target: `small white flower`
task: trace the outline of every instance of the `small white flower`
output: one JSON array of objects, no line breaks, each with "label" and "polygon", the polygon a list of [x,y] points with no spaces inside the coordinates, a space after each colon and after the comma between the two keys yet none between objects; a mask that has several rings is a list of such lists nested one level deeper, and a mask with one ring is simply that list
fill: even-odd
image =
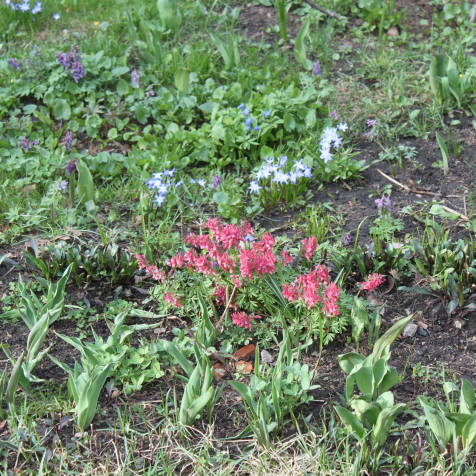
[{"label": "small white flower", "polygon": [[252,181],[251,183],[250,181],[249,189],[251,193],[257,193],[260,191],[262,187],[256,181]]},{"label": "small white flower", "polygon": [[343,122],[337,125],[337,129],[344,132],[348,130],[348,126],[347,123]]},{"label": "small white flower", "polygon": [[160,207],[165,201],[167,196],[158,194],[158,196],[157,194],[153,200],[154,204],[155,203]]}]

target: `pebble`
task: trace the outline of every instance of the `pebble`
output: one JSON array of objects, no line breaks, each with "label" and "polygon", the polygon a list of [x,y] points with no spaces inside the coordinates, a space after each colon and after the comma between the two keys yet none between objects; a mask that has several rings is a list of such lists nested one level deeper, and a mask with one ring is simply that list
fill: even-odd
[{"label": "pebble", "polygon": [[414,337],[418,329],[418,325],[413,323],[409,323],[405,328],[403,332],[403,337]]}]

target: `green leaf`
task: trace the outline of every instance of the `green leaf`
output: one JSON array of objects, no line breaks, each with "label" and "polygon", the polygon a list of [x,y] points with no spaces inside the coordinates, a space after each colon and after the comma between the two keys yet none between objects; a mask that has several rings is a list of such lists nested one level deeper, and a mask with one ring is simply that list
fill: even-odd
[{"label": "green leaf", "polygon": [[305,42],[308,36],[309,32],[310,20],[306,20],[303,25],[299,31],[295,41],[294,52],[295,57],[297,62],[307,69],[311,67],[310,61],[307,59]]},{"label": "green leaf", "polygon": [[351,351],[350,353],[339,355],[338,360],[339,364],[342,369],[346,374],[350,374],[354,367],[363,362],[365,358],[362,354],[356,353]]},{"label": "green leaf", "polygon": [[189,87],[189,83],[190,73],[187,69],[183,68],[182,68],[175,72],[174,79],[175,86],[180,93],[185,93],[188,91]]},{"label": "green leaf", "polygon": [[439,146],[442,157],[442,168],[445,176],[447,174],[449,170],[449,152],[446,144],[444,140],[437,131],[436,133],[436,137],[438,145]]},{"label": "green leaf", "polygon": [[433,407],[425,401],[423,397],[420,397],[419,401],[422,407],[428,424],[431,430],[441,447],[445,448],[452,438],[455,431],[455,424],[451,421],[441,412]]},{"label": "green leaf", "polygon": [[408,323],[412,320],[413,316],[409,316],[398,321],[389,329],[375,342],[372,354],[376,360],[380,359],[384,354],[388,352],[390,346],[393,342],[400,334]]},{"label": "green leaf", "polygon": [[117,84],[117,92],[120,96],[124,96],[128,94],[130,89],[130,86],[128,82],[123,79],[120,79]]},{"label": "green leaf", "polygon": [[340,406],[334,406],[335,409],[339,417],[343,423],[359,440],[363,440],[365,436],[366,431],[362,424],[355,415],[345,408]]},{"label": "green leaf", "polygon": [[66,100],[62,99],[58,99],[53,102],[52,111],[57,120],[69,120],[71,116],[71,109],[69,104]]},{"label": "green leaf", "polygon": [[77,161],[76,167],[78,171],[77,190],[78,197],[80,202],[84,204],[90,203],[94,207],[95,190],[92,175],[89,169],[83,160],[79,159]]},{"label": "green leaf", "polygon": [[461,435],[463,446],[465,449],[469,449],[473,446],[476,441],[476,413],[471,416],[463,427]]},{"label": "green leaf", "polygon": [[354,377],[358,387],[362,394],[368,398],[372,398],[375,388],[374,384],[375,384],[373,373],[373,369],[370,367],[362,366],[354,375]]},{"label": "green leaf", "polygon": [[358,297],[354,297],[353,305],[351,311],[352,335],[354,342],[358,343],[361,335],[365,327],[369,322],[368,312],[366,308],[364,300]]},{"label": "green leaf", "polygon": [[12,370],[7,386],[5,394],[6,396],[6,401],[11,404],[14,404],[15,395],[17,387],[23,373],[22,370],[22,365],[24,361],[25,356],[23,351],[15,363],[15,364]]},{"label": "green leaf", "polygon": [[159,14],[160,20],[162,27],[175,33],[181,25],[182,21],[182,15],[176,0],[157,0],[156,6]]},{"label": "green leaf", "polygon": [[472,413],[475,403],[475,391],[471,383],[467,379],[463,379],[462,381],[460,397],[460,413]]},{"label": "green leaf", "polygon": [[374,444],[379,448],[386,442],[388,434],[392,427],[395,419],[404,409],[406,405],[401,403],[394,406],[390,408],[386,408],[381,411],[378,417],[375,425],[372,432],[372,439]]}]

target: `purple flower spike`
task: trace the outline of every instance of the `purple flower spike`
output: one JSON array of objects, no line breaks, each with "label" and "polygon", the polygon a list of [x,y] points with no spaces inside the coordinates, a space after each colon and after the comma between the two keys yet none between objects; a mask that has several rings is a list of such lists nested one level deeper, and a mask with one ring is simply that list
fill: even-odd
[{"label": "purple flower spike", "polygon": [[72,132],[68,130],[65,134],[63,138],[60,143],[62,145],[65,147],[67,152],[69,153],[71,152],[74,140]]},{"label": "purple flower spike", "polygon": [[390,197],[386,196],[387,195],[382,195],[382,197],[375,200],[375,204],[377,207],[379,211],[383,209],[384,208],[390,212],[392,211],[392,203]]},{"label": "purple flower spike", "polygon": [[9,58],[7,61],[8,65],[13,68],[17,70],[21,69],[21,65],[19,61],[15,58]]},{"label": "purple flower spike", "polygon": [[62,191],[66,190],[68,188],[69,182],[66,180],[62,180],[60,183],[59,181],[58,188],[61,192]]},{"label": "purple flower spike", "polygon": [[86,73],[84,67],[82,63],[81,56],[79,49],[76,45],[73,45],[69,53],[60,52],[56,54],[57,61],[62,65],[65,70],[70,72],[71,77],[76,83],[80,80],[85,77]]},{"label": "purple flower spike", "polygon": [[368,119],[367,122],[367,126],[371,128],[375,127],[375,126],[377,122],[377,120],[375,119]]},{"label": "purple flower spike", "polygon": [[67,164],[65,169],[66,175],[70,176],[71,175],[75,172],[76,168],[76,159],[71,159]]},{"label": "purple flower spike", "polygon": [[212,186],[213,188],[217,188],[221,183],[221,179],[220,175],[216,174],[212,179]]},{"label": "purple flower spike", "polygon": [[133,69],[131,73],[131,82],[133,87],[135,88],[139,88],[140,86],[140,74],[138,70],[134,69]]},{"label": "purple flower spike", "polygon": [[342,242],[344,246],[349,246],[351,243],[352,245],[353,238],[351,233],[346,233],[342,238]]},{"label": "purple flower spike", "polygon": [[313,76],[317,76],[321,74],[321,65],[319,61],[317,61],[317,62],[313,64],[312,70],[312,74]]}]

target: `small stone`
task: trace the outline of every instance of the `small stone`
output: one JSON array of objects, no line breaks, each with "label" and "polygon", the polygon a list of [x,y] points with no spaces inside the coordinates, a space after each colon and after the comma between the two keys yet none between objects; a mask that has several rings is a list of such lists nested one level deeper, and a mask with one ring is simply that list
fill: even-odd
[{"label": "small stone", "polygon": [[417,331],[417,335],[421,336],[422,337],[427,337],[429,335],[429,331],[428,330],[424,328],[418,327]]},{"label": "small stone", "polygon": [[274,357],[266,350],[262,350],[261,353],[261,358],[262,362],[269,364],[270,364],[274,361]]},{"label": "small stone", "polygon": [[418,329],[418,325],[413,323],[409,323],[405,328],[403,332],[403,337],[414,337]]},{"label": "small stone", "polygon": [[460,320],[461,319],[456,319],[453,324],[456,329],[463,329],[461,328],[465,325],[464,321]]},{"label": "small stone", "polygon": [[428,328],[428,324],[426,324],[426,323],[422,321],[418,321],[417,323],[419,328],[427,330]]},{"label": "small stone", "polygon": [[397,28],[395,27],[391,27],[387,32],[388,35],[394,37],[399,36],[399,32]]}]

